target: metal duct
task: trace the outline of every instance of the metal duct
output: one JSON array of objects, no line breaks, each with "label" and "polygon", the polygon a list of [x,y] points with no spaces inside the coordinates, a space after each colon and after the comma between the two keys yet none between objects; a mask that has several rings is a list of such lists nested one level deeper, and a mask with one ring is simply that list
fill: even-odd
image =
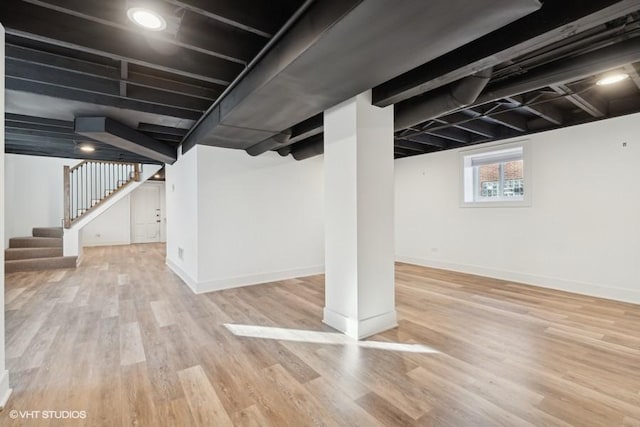
[{"label": "metal duct", "polygon": [[584,54],[574,57],[561,60],[535,69],[512,81],[507,80],[503,83],[490,87],[490,90],[482,94],[472,105],[480,105],[504,98],[543,88],[548,86],[576,81],[620,67],[630,63],[640,61],[640,38],[634,38]]},{"label": "metal duct", "polygon": [[299,161],[319,155],[324,154],[324,138],[322,134],[311,137],[291,147],[291,154],[294,159]]},{"label": "metal duct", "polygon": [[428,94],[413,99],[402,104],[395,113],[394,128],[395,131],[402,130],[426,121],[430,119],[435,118],[467,106],[475,102],[478,97],[489,81],[492,74],[492,68],[488,68],[472,75],[468,76],[449,86],[434,91]]},{"label": "metal duct", "polygon": [[[489,91],[482,94],[473,102],[466,107],[473,107],[550,86],[578,80],[602,73],[640,60],[640,37],[624,41],[614,45],[601,48],[588,53],[558,61],[538,68],[519,77],[491,87]],[[403,114],[412,117],[419,115],[413,112],[412,108],[419,109],[424,116],[417,123],[428,120],[426,109],[421,108],[422,102],[412,107],[409,100],[396,105],[396,108],[404,110]],[[446,98],[445,94],[450,94],[452,90],[441,91],[436,90],[428,93],[430,99]],[[400,111],[396,111],[395,126],[396,130],[407,128],[399,123]],[[444,92],[439,95],[435,92]],[[297,148],[294,144],[293,149]],[[434,109],[438,106],[434,105]]]},{"label": "metal duct", "polygon": [[240,149],[246,149],[336,105],[341,102],[460,47],[503,26],[539,9],[541,5],[540,0],[487,0],[480,2],[471,2],[464,0],[410,1],[402,2],[402,7],[393,7],[394,2],[386,0],[325,0],[314,2],[286,33],[243,78],[210,109],[182,142],[183,153],[197,144]]},{"label": "metal duct", "polygon": [[250,147],[245,150],[249,155],[253,156],[257,156],[267,151],[277,149],[290,144],[291,134],[291,130],[287,130],[287,131],[277,134],[254,145]]}]

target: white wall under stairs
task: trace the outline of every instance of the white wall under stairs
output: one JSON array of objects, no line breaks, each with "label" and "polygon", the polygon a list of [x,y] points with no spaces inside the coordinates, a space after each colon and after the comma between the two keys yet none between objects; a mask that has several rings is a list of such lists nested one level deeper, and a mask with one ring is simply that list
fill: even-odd
[{"label": "white wall under stairs", "polygon": [[81,239],[81,230],[117,203],[127,197],[136,189],[150,178],[162,168],[158,165],[146,164],[142,168],[140,181],[136,182],[134,181],[125,187],[108,199],[103,202],[96,208],[83,216],[78,220],[68,229],[64,229],[64,246],[63,248],[64,256],[76,256],[81,257],[82,248]]}]

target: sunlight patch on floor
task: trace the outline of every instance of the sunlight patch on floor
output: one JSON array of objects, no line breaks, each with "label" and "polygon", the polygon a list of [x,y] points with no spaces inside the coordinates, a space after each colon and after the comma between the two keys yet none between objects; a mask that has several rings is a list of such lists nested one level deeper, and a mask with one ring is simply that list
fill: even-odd
[{"label": "sunlight patch on floor", "polygon": [[347,345],[373,349],[392,351],[418,353],[439,353],[439,351],[427,346],[420,344],[398,343],[391,342],[356,340],[340,333],[304,330],[275,327],[253,325],[231,324],[224,324],[224,326],[236,336],[256,338],[311,343],[337,345]]}]

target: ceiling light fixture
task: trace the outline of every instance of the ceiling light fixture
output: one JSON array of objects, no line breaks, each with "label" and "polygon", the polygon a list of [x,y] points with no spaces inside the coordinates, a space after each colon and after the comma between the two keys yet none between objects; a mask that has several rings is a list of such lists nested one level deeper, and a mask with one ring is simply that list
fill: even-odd
[{"label": "ceiling light fixture", "polygon": [[152,31],[161,31],[167,28],[167,21],[159,14],[149,9],[141,7],[132,7],[127,10],[127,15],[130,20],[139,26]]},{"label": "ceiling light fixture", "polygon": [[609,85],[614,84],[627,79],[629,75],[625,73],[617,73],[613,74],[610,74],[599,79],[596,84],[600,86]]},{"label": "ceiling light fixture", "polygon": [[95,150],[95,148],[89,145],[82,145],[81,147],[80,145],[80,150],[86,152],[94,152]]},{"label": "ceiling light fixture", "polygon": [[159,179],[162,177],[158,174],[156,174],[155,173],[154,178]]}]

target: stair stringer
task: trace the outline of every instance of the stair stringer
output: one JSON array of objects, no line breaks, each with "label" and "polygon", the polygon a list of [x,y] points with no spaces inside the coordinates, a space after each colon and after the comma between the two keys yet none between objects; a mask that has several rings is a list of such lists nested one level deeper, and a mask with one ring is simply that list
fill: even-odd
[{"label": "stair stringer", "polygon": [[132,192],[158,172],[163,167],[160,165],[144,164],[140,176],[140,181],[134,181],[103,202],[93,210],[85,215],[77,221],[69,228],[64,228],[63,249],[63,256],[78,256],[78,263],[80,262],[82,249],[80,241],[80,231],[87,225],[107,210]]}]

